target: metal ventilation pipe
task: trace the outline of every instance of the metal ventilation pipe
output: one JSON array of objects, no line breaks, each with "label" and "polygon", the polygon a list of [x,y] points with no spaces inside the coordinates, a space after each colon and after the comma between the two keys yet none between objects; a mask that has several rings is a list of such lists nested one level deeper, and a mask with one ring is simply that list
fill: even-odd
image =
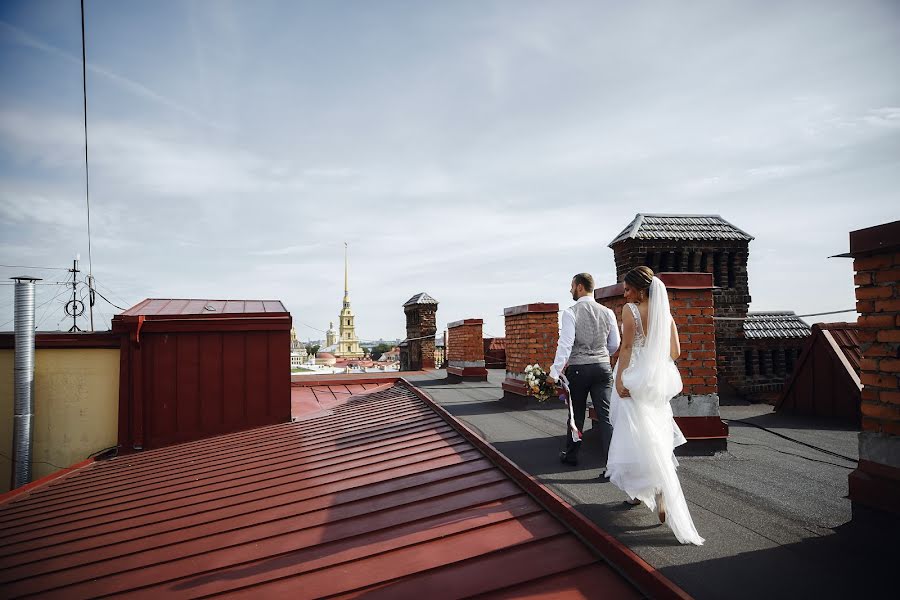
[{"label": "metal ventilation pipe", "polygon": [[14,415],[11,490],[29,483],[32,477],[33,420],[34,410],[35,301],[35,283],[39,278],[21,276],[13,278],[15,282],[14,325],[15,339],[14,380]]}]

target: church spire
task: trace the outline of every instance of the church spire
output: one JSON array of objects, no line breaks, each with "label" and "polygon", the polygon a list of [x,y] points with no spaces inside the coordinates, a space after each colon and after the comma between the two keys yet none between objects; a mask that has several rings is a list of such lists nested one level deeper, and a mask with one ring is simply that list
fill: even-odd
[{"label": "church spire", "polygon": [[345,275],[344,298],[343,302],[345,307],[349,307],[349,298],[348,275],[348,245],[345,241]]}]

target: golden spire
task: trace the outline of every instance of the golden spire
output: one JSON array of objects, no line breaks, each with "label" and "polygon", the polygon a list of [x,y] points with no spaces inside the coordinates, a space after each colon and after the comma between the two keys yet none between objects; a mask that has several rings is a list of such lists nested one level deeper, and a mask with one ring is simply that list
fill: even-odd
[{"label": "golden spire", "polygon": [[348,245],[345,241],[345,275],[344,306],[347,307],[349,306],[349,298],[348,275]]}]

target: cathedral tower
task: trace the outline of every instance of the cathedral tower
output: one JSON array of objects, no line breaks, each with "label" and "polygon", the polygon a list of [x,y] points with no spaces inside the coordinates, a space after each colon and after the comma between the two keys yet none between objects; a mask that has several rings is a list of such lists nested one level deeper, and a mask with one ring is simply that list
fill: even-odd
[{"label": "cathedral tower", "polygon": [[362,358],[364,354],[355,332],[354,317],[351,307],[349,298],[348,275],[348,253],[347,244],[345,241],[345,285],[342,309],[339,318],[339,331],[340,335],[337,341],[338,347],[335,356],[346,358]]}]

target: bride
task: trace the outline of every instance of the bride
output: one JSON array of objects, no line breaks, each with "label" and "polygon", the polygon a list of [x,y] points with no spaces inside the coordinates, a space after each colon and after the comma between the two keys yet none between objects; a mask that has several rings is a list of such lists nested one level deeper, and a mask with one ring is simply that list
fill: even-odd
[{"label": "bride", "polygon": [[666,288],[649,267],[635,267],[624,276],[626,303],[622,310],[623,333],[620,354],[614,374],[615,386],[611,397],[610,418],[613,428],[606,473],[610,480],[633,499],[628,504],[636,505],[642,502],[657,512],[660,522],[668,523],[680,543],[701,545],[704,541],[694,526],[676,472],[678,462],[673,453],[674,448],[687,442],[673,418],[670,400],[682,390],[682,381],[674,362],[680,353],[677,328],[671,316]]}]

